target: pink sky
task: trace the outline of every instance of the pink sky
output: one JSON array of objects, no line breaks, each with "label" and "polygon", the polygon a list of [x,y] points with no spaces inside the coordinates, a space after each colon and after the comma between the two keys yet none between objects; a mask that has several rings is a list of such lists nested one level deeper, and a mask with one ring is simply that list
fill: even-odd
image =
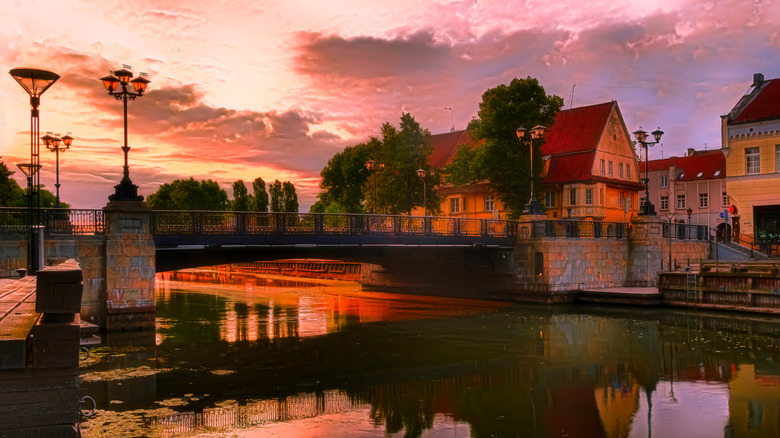
[{"label": "pink sky", "polygon": [[[763,73],[767,79],[780,77],[780,11],[770,0],[676,1],[597,0],[593,1],[473,1],[349,0],[268,2],[248,0],[143,0],[126,3],[110,0],[6,0],[0,35],[0,59],[6,71],[18,67],[47,69],[63,76],[41,97],[41,131],[75,136],[73,149],[60,156],[61,199],[79,208],[101,208],[122,176],[122,104],[106,94],[99,78],[127,63],[151,79],[147,95],[129,104],[130,174],[143,196],[155,191],[160,184],[179,178],[214,179],[229,191],[234,179],[292,180],[297,187],[303,212],[315,201],[320,171],[334,153],[378,133],[382,121],[397,123],[402,112],[409,112],[433,134],[449,131],[452,117],[458,130],[476,115],[483,91],[517,77],[536,76],[548,92],[564,97],[566,108],[617,100],[630,132],[641,125],[648,131],[660,126],[664,131],[664,156],[679,155],[687,148],[720,148],[720,115],[727,113],[750,85],[753,73]],[[29,98],[9,74],[0,84],[0,154],[10,169],[29,160]],[[42,153],[42,184],[54,191],[54,153]],[[650,159],[662,157],[657,146],[650,151]]]}]

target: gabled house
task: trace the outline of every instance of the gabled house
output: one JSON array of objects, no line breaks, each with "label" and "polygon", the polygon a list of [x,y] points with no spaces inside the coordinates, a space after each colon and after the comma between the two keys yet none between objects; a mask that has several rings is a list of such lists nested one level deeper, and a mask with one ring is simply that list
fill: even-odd
[{"label": "gabled house", "polygon": [[722,116],[722,144],[726,159],[726,188],[730,204],[736,207],[731,219],[734,235],[743,234],[754,235],[760,238],[780,236],[780,79],[765,80],[762,74],[755,74],[753,82],[747,92],[727,115]]},{"label": "gabled house", "polygon": [[[640,181],[640,175],[632,142],[616,101],[560,111],[556,116],[555,123],[545,132],[545,143],[540,149],[545,164],[540,189],[537,194],[547,217],[615,221],[627,220],[636,213],[639,204],[638,191],[644,188]],[[491,193],[486,183],[463,186],[454,186],[444,183],[438,191],[445,197],[441,209],[443,215],[482,218],[504,218],[505,214],[503,207],[495,194]],[[430,136],[434,150],[429,162],[434,168],[442,169],[451,162],[460,144],[466,144],[472,147],[480,147],[464,130]]]}]

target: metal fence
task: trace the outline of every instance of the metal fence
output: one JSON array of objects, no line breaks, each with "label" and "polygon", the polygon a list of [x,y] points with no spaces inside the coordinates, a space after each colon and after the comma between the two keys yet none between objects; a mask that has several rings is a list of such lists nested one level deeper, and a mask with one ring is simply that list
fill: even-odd
[{"label": "metal fence", "polygon": [[708,226],[703,225],[677,224],[665,222],[667,223],[663,223],[663,237],[667,238],[689,240],[708,240],[710,239]]},{"label": "metal fence", "polygon": [[579,238],[614,238],[621,239],[629,237],[629,224],[624,222],[581,221],[571,220],[542,220],[534,223],[533,232],[534,237],[556,237]]},{"label": "metal fence", "polygon": [[511,237],[516,234],[515,222],[507,220],[384,215],[305,213],[268,213],[201,211],[163,211],[157,210],[152,212],[152,234],[159,235],[239,235],[243,234],[260,235],[282,234],[313,235],[323,234],[336,235],[360,235],[365,234],[403,236],[460,236]]},{"label": "metal fence", "polygon": [[[104,214],[102,210],[74,209],[52,209],[38,209],[39,215],[38,220],[33,219],[33,223],[44,226],[45,232],[50,235],[93,235],[104,234],[105,230]],[[29,210],[22,208],[0,208],[0,234],[22,234],[28,232],[30,221]]]}]

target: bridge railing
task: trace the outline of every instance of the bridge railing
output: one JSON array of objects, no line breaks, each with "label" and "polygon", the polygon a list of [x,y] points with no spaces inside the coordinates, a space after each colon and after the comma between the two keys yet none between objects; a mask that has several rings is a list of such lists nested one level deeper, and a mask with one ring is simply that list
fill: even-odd
[{"label": "bridge railing", "polygon": [[[104,234],[105,230],[104,214],[102,210],[86,209],[65,209],[45,208],[39,210],[40,217],[37,223],[44,226],[45,232],[50,235],[89,235]],[[27,208],[0,208],[0,234],[22,234],[27,232],[30,218]]]},{"label": "bridge railing", "polygon": [[154,210],[152,214],[152,234],[161,235],[232,235],[241,234],[260,235],[283,234],[313,235],[318,234],[343,235],[359,235],[363,234],[409,236],[470,236],[493,237],[512,237],[516,235],[515,221],[485,219],[384,215],[305,213],[277,213],[198,211],[168,211]]},{"label": "bridge railing", "polygon": [[579,238],[608,238],[627,239],[629,236],[629,223],[623,222],[586,221],[574,220],[543,220],[541,221],[535,221],[533,228],[533,237],[556,237]]},{"label": "bridge railing", "polygon": [[709,240],[709,229],[707,225],[701,225],[679,224],[665,222],[663,225],[663,237],[668,238],[690,240]]}]

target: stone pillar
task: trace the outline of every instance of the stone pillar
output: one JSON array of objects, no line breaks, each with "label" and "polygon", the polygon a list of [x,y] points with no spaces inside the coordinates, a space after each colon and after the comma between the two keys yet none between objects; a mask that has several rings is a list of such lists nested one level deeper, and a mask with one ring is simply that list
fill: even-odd
[{"label": "stone pillar", "polygon": [[641,287],[652,287],[656,285],[657,273],[662,270],[663,257],[668,253],[664,249],[668,247],[668,240],[663,238],[663,220],[657,216],[635,216],[631,221],[631,226],[629,242],[629,259],[626,286]]},{"label": "stone pillar", "polygon": [[129,330],[154,329],[156,307],[154,286],[155,266],[155,246],[151,232],[151,210],[144,202],[126,201],[112,201],[104,208],[106,227],[106,311],[107,315],[106,330]]}]

